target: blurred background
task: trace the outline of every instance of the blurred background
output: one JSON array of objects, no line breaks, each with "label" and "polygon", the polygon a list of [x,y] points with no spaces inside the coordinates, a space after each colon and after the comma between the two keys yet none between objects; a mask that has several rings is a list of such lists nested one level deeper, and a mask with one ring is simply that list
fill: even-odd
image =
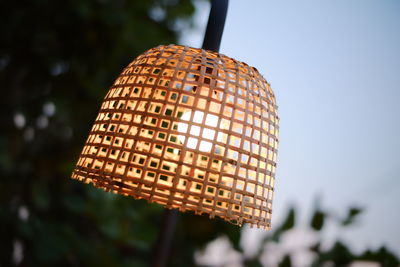
[{"label": "blurred background", "polygon": [[[398,152],[400,145],[400,50],[400,2],[394,0],[312,1],[231,1],[220,52],[255,66],[271,84],[276,94],[280,117],[280,142],[272,230],[268,232],[228,224],[220,220],[180,213],[171,253],[169,266],[399,266],[400,244],[399,185],[400,159]],[[0,86],[1,90],[0,143],[0,266],[149,266],[162,219],[162,206],[111,194],[69,179],[73,167],[108,88],[123,68],[139,54],[159,44],[177,43],[197,47],[201,46],[210,6],[206,0],[162,0],[132,1],[124,0],[70,1],[0,1]]]}]

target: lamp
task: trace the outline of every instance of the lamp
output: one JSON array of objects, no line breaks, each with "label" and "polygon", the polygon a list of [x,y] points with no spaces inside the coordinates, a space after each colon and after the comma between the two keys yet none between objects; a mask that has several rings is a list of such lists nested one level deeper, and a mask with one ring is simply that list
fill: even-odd
[{"label": "lamp", "polygon": [[[107,93],[73,173],[73,178],[111,192],[162,204],[167,208],[219,217],[229,222],[240,225],[247,223],[260,228],[269,229],[270,224],[276,162],[278,127],[277,108],[274,95],[269,85],[256,69],[218,52],[226,12],[227,0],[213,1],[203,49],[177,45],[158,46],[141,54],[126,67]],[[221,3],[225,3],[225,14],[218,16],[214,14]]]},{"label": "lamp", "polygon": [[216,52],[176,45],[154,47],[140,55],[125,68],[107,94],[73,173],[73,178],[116,193],[144,199],[183,211],[190,210],[200,214],[207,213],[211,217],[218,216],[230,222],[240,225],[244,222],[267,229],[270,225],[271,204],[273,192],[278,128],[275,99],[271,88],[255,68]]}]

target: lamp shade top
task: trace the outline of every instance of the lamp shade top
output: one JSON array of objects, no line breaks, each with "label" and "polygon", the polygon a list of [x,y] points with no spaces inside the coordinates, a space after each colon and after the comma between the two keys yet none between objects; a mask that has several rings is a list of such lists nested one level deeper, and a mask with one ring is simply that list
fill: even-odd
[{"label": "lamp shade top", "polygon": [[158,203],[171,208],[219,217],[238,225],[245,223],[269,230],[272,210],[278,137],[278,119],[275,98],[270,86],[256,69],[222,54],[206,50],[176,45],[154,47],[140,55],[125,68],[107,93],[72,175],[76,179],[108,191]]}]

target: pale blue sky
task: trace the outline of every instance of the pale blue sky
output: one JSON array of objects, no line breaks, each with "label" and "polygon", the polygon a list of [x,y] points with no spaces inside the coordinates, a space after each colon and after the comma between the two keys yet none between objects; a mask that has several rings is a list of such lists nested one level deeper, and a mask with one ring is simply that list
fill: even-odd
[{"label": "pale blue sky", "polygon": [[[277,97],[280,119],[280,142],[273,219],[275,223],[282,217],[288,204],[295,203],[305,218],[317,194],[322,195],[322,206],[337,213],[342,213],[351,205],[359,205],[366,209],[357,226],[345,232],[341,238],[352,243],[355,250],[387,244],[400,255],[400,155],[400,1],[376,0],[267,1],[257,0],[243,1],[231,0],[220,52],[256,67],[271,84]],[[196,17],[196,29],[186,32],[181,44],[200,47],[208,14],[209,5],[203,1],[198,1],[200,9]]]}]

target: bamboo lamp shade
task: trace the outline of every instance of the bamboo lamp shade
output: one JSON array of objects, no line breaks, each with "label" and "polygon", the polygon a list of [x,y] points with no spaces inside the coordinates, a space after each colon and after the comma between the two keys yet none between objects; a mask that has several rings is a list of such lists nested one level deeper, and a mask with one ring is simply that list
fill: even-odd
[{"label": "bamboo lamp shade", "polygon": [[236,60],[215,52],[178,45],[170,45],[153,48],[140,55],[126,67],[107,93],[73,173],[72,178],[112,192],[154,202],[183,211],[192,211],[198,214],[206,213],[211,217],[218,216],[229,222],[240,225],[247,222],[252,226],[269,229],[271,219],[278,137],[278,117],[274,94],[269,85],[256,69]]}]

